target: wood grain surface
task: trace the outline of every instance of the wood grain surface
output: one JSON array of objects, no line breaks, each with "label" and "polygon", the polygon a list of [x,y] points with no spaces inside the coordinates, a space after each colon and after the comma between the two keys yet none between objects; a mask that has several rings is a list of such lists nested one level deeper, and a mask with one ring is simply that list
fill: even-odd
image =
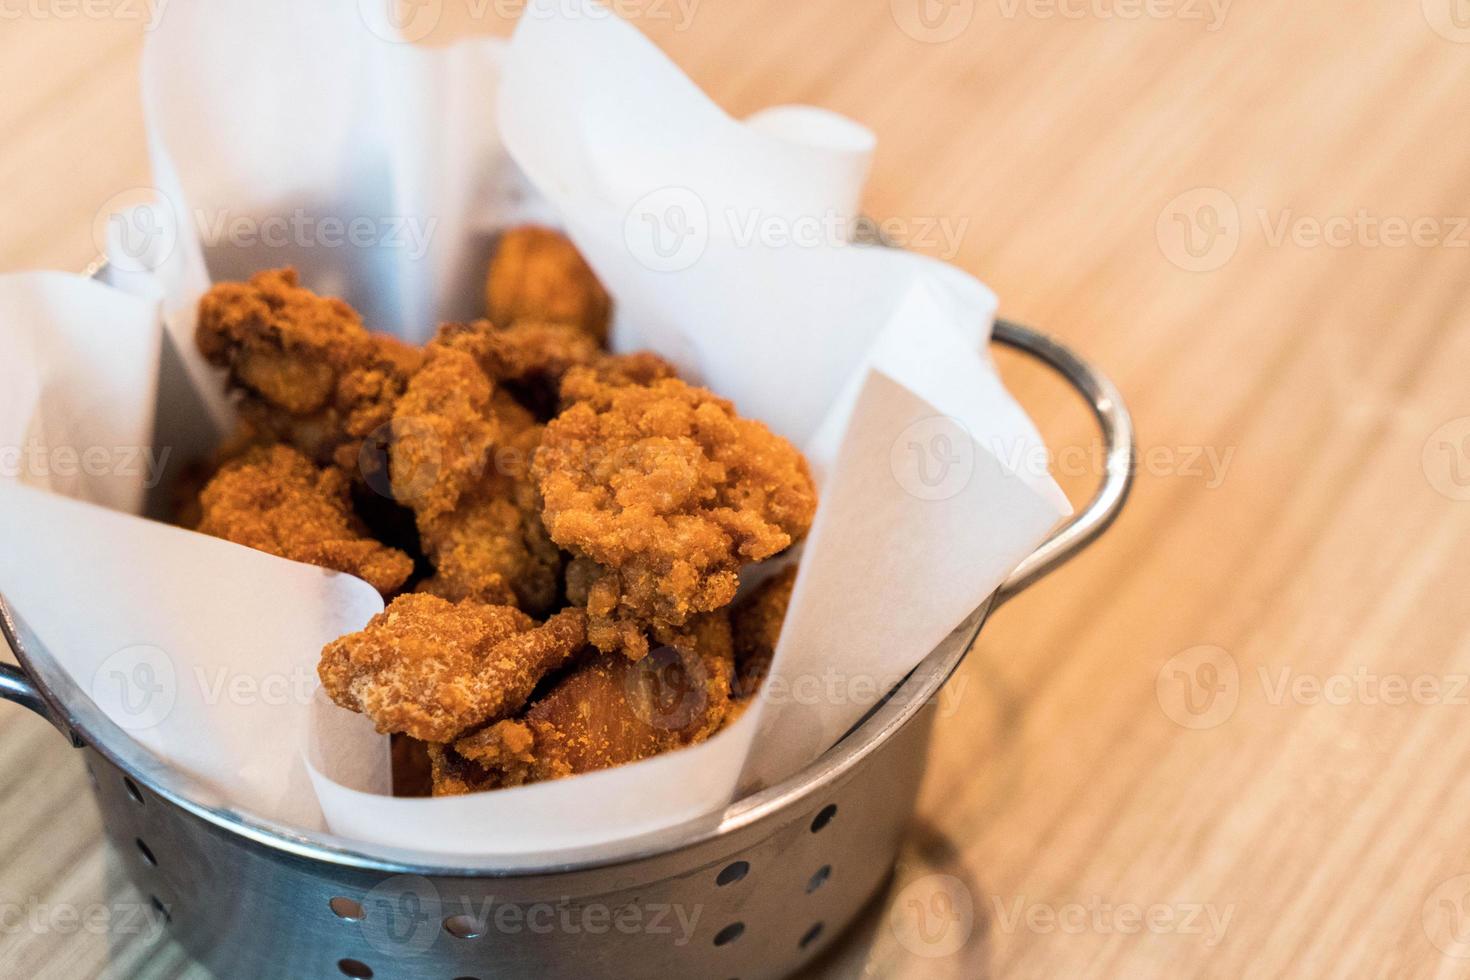
[{"label": "wood grain surface", "polygon": [[[1366,4],[1150,0],[660,0],[637,19],[713,97],[738,115],[788,101],[814,103],[858,117],[881,136],[867,211],[891,219],[908,244],[979,274],[1001,294],[1003,313],[1052,331],[1105,367],[1123,388],[1140,426],[1140,475],[1125,517],[1100,544],[997,615],[960,673],[933,749],[919,813],[891,889],[813,977],[1470,976],[1470,794],[1470,384],[1470,98],[1470,4],[1457,0]],[[0,5],[1,268],[79,268],[93,256],[92,220],[113,194],[149,183],[135,81],[146,26],[135,4],[93,11],[40,0]],[[0,709],[0,908],[88,906],[119,900],[80,761],[35,717]],[[176,949],[119,931],[39,925],[0,915],[0,975],[38,978],[190,976]],[[1079,500],[1097,479],[1096,440],[1084,414],[1056,382],[1007,358],[1007,376],[1047,433],[1064,486]],[[464,0],[447,0],[433,41],[502,27]]]}]

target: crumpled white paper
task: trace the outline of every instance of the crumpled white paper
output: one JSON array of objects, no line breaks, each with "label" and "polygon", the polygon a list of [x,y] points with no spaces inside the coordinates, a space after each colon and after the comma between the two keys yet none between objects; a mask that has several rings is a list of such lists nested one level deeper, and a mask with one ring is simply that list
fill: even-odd
[{"label": "crumpled white paper", "polygon": [[[626,767],[548,784],[459,798],[410,800],[387,797],[386,744],[313,690],[272,705],[220,703],[218,686],[179,694],[175,711],[133,737],[258,814],[375,843],[456,854],[542,854],[638,836],[720,810],[737,790],[788,777],[833,743],[987,596],[1068,510],[1050,478],[1008,470],[1004,459],[1027,459],[1040,438],[1000,384],[983,350],[996,305],[988,290],[956,269],[900,252],[845,244],[874,146],[867,130],[822,110],[785,106],[740,123],[718,109],[638,32],[585,0],[532,0],[510,46],[487,40],[434,51],[389,42],[360,19],[357,2],[251,1],[173,7],[150,39],[144,60],[144,100],[160,204],[124,215],[112,238],[111,305],[158,302],[180,369],[164,376],[161,406],[188,395],[210,406],[187,420],[166,406],[157,430],[182,445],[229,421],[216,376],[192,351],[193,307],[209,282],[291,262],[314,288],[348,298],[373,326],[421,341],[440,319],[474,316],[495,231],[530,218],[565,226],[617,300],[616,345],[652,347],[807,450],[823,496],[763,704],[705,744]],[[0,587],[86,691],[105,658],[139,645],[163,649],[182,676],[313,670],[323,641],[360,626],[378,607],[359,582],[191,534],[14,489],[0,503],[21,535],[0,554]],[[95,348],[79,354],[69,378],[1,434],[62,431],[76,445],[114,438],[96,414],[58,431],[50,419],[119,365]],[[71,280],[51,305],[24,307],[28,331],[73,330],[85,342],[105,328],[70,297],[106,288]],[[157,372],[113,379],[134,432]],[[47,488],[135,511],[136,497],[94,497],[76,486]],[[367,219],[354,245],[326,237],[354,219]],[[103,557],[84,577],[67,563],[81,548]],[[108,601],[68,608],[62,598],[81,588]],[[15,359],[4,370],[26,376],[32,361]],[[298,777],[303,764],[317,793],[313,801]],[[0,313],[10,308],[8,284],[0,281]],[[0,344],[17,322],[0,320]]]}]

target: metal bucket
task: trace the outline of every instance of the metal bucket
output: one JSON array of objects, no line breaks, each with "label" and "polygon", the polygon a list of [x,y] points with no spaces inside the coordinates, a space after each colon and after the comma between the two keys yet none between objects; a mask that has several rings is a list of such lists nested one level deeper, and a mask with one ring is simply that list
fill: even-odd
[{"label": "metal bucket", "polygon": [[170,933],[219,978],[429,978],[435,980],[502,977],[567,978],[774,978],[788,975],[819,954],[859,913],[889,875],[917,797],[938,692],[966,654],[990,611],[1072,556],[1107,528],[1127,498],[1134,454],[1131,422],[1113,384],[1071,352],[1039,332],[1002,321],[994,339],[1050,364],[1086,397],[1104,432],[1106,464],[1103,486],[1089,505],[1026,560],[1006,583],[837,745],[790,780],[744,799],[708,819],[593,853],[568,855],[553,865],[400,852],[291,828],[225,807],[205,788],[160,763],[106,718],[50,659],[29,656],[42,645],[0,598],[0,625],[24,669],[0,665],[0,695],[42,714],[84,752],[107,834],[133,883],[167,919]]}]

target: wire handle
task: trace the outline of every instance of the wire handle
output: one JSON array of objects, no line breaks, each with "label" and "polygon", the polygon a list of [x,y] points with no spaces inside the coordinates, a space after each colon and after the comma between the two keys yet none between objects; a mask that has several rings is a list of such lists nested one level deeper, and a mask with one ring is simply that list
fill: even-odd
[{"label": "wire handle", "polygon": [[1085,398],[1102,431],[1106,451],[1103,482],[1090,502],[1017,566],[995,595],[995,607],[1000,606],[1083,550],[1114,522],[1126,501],[1132,485],[1136,454],[1133,421],[1116,386],[1103,374],[1069,348],[1045,334],[1013,322],[997,320],[992,337],[997,342],[1023,352],[1055,369]]}]

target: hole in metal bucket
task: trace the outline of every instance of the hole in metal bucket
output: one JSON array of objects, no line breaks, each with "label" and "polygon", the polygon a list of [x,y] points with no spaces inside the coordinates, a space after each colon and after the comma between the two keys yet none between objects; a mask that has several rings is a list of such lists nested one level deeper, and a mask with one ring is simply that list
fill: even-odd
[{"label": "hole in metal bucket", "polygon": [[158,861],[146,843],[141,838],[135,839],[135,843],[138,850],[143,858],[150,866],[157,867]]},{"label": "hole in metal bucket", "polygon": [[830,865],[826,865],[819,869],[811,878],[808,882],[805,889],[807,894],[813,893],[825,885],[830,877],[832,869]]},{"label": "hole in metal bucket", "polygon": [[743,922],[734,922],[720,930],[714,938],[714,946],[723,946],[733,942],[741,936],[745,930],[745,926]]},{"label": "hole in metal bucket", "polygon": [[818,922],[812,926],[800,941],[800,948],[805,949],[817,941],[824,929],[824,923]]},{"label": "hole in metal bucket", "polygon": [[131,778],[124,776],[123,781],[127,794],[133,801],[139,805],[143,805],[145,802],[140,790]]},{"label": "hole in metal bucket", "polygon": [[345,976],[359,980],[370,980],[375,975],[372,969],[360,961],[353,959],[342,959],[337,964],[339,971]]},{"label": "hole in metal bucket", "polygon": [[150,896],[150,903],[153,908],[162,918],[165,923],[171,922],[172,917],[169,908],[156,896]]},{"label": "hole in metal bucket", "polygon": [[456,938],[468,940],[479,938],[483,933],[479,922],[473,916],[462,914],[447,918],[443,924],[446,931]]},{"label": "hole in metal bucket", "polygon": [[822,831],[831,821],[835,816],[838,809],[835,804],[829,804],[820,811],[811,824],[811,832],[816,833]]},{"label": "hole in metal bucket", "polygon": [[748,862],[742,861],[736,861],[722,870],[717,877],[717,884],[722,887],[739,881],[747,875],[750,869]]},{"label": "hole in metal bucket", "polygon": [[330,910],[340,919],[355,922],[363,919],[363,909],[360,903],[346,897],[333,897],[329,903]]}]

